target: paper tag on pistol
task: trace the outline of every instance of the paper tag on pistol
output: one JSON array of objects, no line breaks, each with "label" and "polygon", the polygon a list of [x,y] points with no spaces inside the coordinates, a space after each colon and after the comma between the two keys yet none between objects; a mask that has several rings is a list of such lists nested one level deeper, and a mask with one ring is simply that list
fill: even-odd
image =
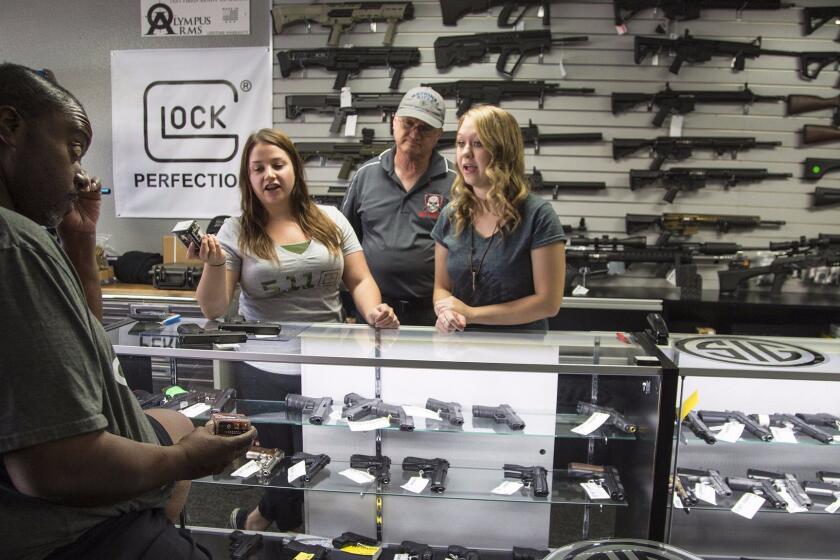
[{"label": "paper tag on pistol", "polygon": [[765,499],[752,493],[745,493],[731,509],[731,511],[739,515],[748,519],[752,519],[765,502]]},{"label": "paper tag on pistol", "polygon": [[740,438],[744,429],[744,425],[739,422],[727,422],[722,428],[720,432],[716,437],[718,441],[733,443],[737,442]]},{"label": "paper tag on pistol", "polygon": [[292,482],[305,475],[306,471],[306,466],[305,461],[301,461],[289,468],[287,473],[288,477],[288,482]]},{"label": "paper tag on pistol", "polygon": [[517,492],[524,486],[522,482],[516,481],[504,481],[490,492],[494,494],[505,495],[511,495]]},{"label": "paper tag on pistol", "polygon": [[603,499],[610,499],[610,496],[602,486],[594,482],[583,482],[579,483],[586,493],[589,498],[594,500]]},{"label": "paper tag on pistol", "polygon": [[375,419],[364,421],[355,422],[353,421],[348,421],[347,424],[351,431],[370,431],[378,429],[382,429],[390,427],[391,423],[389,417],[381,417]]},{"label": "paper tag on pistol", "polygon": [[260,471],[260,466],[258,462],[254,460],[250,460],[239,468],[232,472],[230,476],[244,478],[242,479],[248,478]]},{"label": "paper tag on pistol", "polygon": [[339,474],[345,477],[358,484],[368,484],[373,481],[377,478],[365,471],[360,470],[351,468],[349,468],[340,472]]},{"label": "paper tag on pistol", "polygon": [[594,412],[588,419],[578,426],[570,430],[573,432],[582,435],[587,435],[593,432],[602,426],[609,418],[611,414],[600,412]]},{"label": "paper tag on pistol", "polygon": [[424,478],[419,476],[413,476],[407,483],[401,486],[405,490],[415,493],[421,493],[426,487],[429,483],[429,479]]}]

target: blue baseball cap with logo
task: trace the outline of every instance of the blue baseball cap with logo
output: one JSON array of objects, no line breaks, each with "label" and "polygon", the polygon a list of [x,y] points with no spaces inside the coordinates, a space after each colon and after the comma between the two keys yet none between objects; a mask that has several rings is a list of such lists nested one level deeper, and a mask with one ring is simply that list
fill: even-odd
[{"label": "blue baseball cap with logo", "polygon": [[445,106],[443,97],[435,90],[428,87],[415,87],[408,91],[403,97],[395,114],[398,117],[411,117],[421,120],[436,129],[442,128],[445,116]]}]

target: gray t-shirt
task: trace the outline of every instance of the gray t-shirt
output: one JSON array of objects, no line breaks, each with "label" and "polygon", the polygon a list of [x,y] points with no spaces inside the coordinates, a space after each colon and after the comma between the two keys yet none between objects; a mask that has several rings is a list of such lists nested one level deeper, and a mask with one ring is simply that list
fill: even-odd
[{"label": "gray t-shirt", "polygon": [[300,254],[285,249],[279,245],[275,246],[279,263],[242,253],[239,242],[241,227],[241,218],[228,218],[216,236],[227,254],[227,269],[240,272],[241,293],[238,312],[249,320],[312,322],[339,322],[343,320],[339,289],[344,269],[344,256],[362,250],[353,229],[339,210],[333,207],[319,205],[320,209],[339,226],[342,242],[340,255],[331,255],[323,244],[313,239],[306,250]]},{"label": "gray t-shirt", "polygon": [[[0,454],[103,429],[138,442],[159,443],[152,428],[127,385],[118,360],[100,323],[89,311],[80,282],[65,254],[43,228],[16,213],[0,208],[0,308],[4,309],[0,329]],[[103,521],[127,512],[164,506],[172,488],[168,486],[110,506],[85,508],[63,505],[55,501],[24,496],[14,488],[0,459],[0,540],[3,558],[43,558],[53,550],[74,541],[87,530]]]},{"label": "gray t-shirt", "polygon": [[[446,207],[432,232],[432,238],[448,249],[447,269],[452,285],[452,294],[469,306],[481,306],[508,302],[534,294],[531,250],[557,242],[563,242],[566,238],[560,221],[549,202],[530,193],[520,209],[522,220],[517,228],[505,236],[498,233],[486,240],[469,225],[457,237],[451,218],[451,206]],[[500,327],[504,329],[547,329],[548,321],[544,319],[529,324]],[[477,271],[475,289],[473,292],[472,271]]]}]

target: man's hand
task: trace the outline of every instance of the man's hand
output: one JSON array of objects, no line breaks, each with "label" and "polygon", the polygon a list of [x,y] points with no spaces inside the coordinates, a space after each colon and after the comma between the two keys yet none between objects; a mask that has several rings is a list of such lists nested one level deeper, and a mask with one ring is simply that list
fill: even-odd
[{"label": "man's hand", "polygon": [[398,319],[395,314],[394,310],[387,304],[381,303],[368,313],[366,319],[369,325],[378,328],[398,328],[400,324]]},{"label": "man's hand", "polygon": [[180,479],[189,480],[222,472],[233,460],[244,455],[252,445],[257,435],[256,429],[252,426],[248,432],[235,436],[217,436],[212,433],[212,426],[209,422],[206,426],[197,428],[178,442],[174,447],[180,450],[184,457],[184,471]]},{"label": "man's hand", "polygon": [[62,238],[69,234],[95,234],[101,206],[101,181],[96,177],[90,178],[83,169],[75,176],[75,181],[78,191],[78,196],[74,202],[72,209],[66,214],[57,229]]}]

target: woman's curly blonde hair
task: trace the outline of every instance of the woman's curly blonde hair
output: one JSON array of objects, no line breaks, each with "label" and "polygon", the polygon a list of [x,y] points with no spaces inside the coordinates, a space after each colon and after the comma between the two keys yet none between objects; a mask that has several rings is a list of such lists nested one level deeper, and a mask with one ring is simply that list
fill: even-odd
[{"label": "woman's curly blonde hair", "polygon": [[[499,228],[503,236],[513,231],[521,221],[520,207],[527,197],[530,189],[524,173],[524,142],[518,122],[510,113],[496,106],[483,105],[473,107],[460,118],[458,127],[459,131],[465,119],[471,118],[483,146],[492,155],[486,171],[491,187],[487,195],[487,203],[491,211],[502,219]],[[470,185],[466,184],[459,168],[452,187],[452,219],[455,225],[456,235],[460,235],[467,225],[473,223],[479,201]]]}]

